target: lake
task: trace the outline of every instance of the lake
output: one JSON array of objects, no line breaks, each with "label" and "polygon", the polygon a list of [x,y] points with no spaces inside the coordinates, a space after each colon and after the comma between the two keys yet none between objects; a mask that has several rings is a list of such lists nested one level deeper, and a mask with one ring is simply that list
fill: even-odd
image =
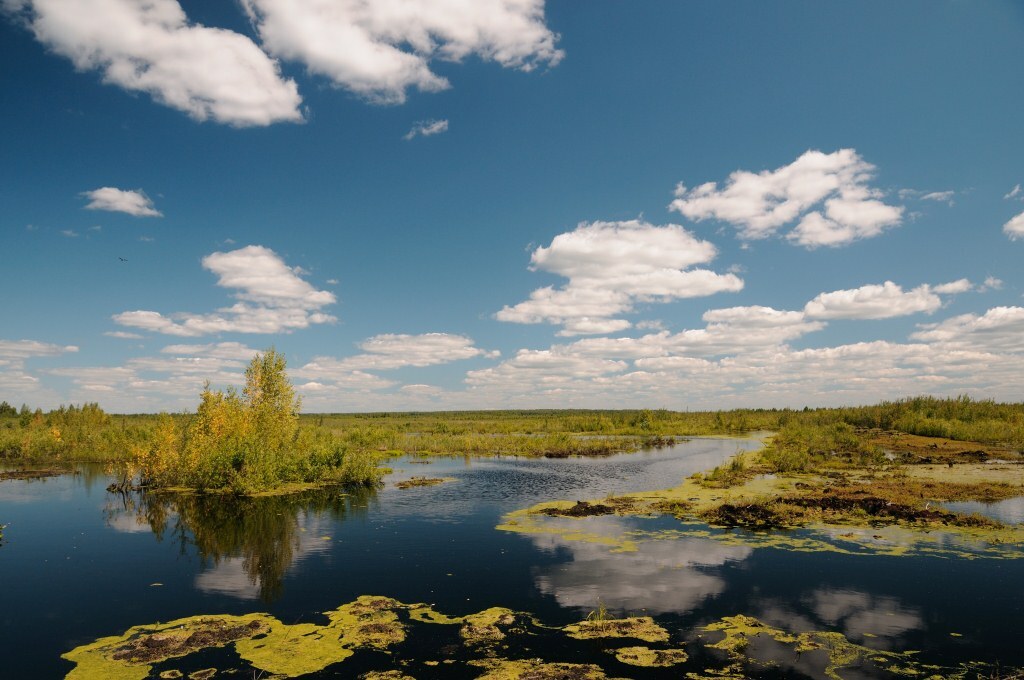
[{"label": "lake", "polygon": [[[323,490],[290,496],[246,499],[108,494],[109,478],[96,468],[39,480],[0,481],[0,523],[8,524],[0,550],[0,678],[60,678],[75,666],[60,655],[102,637],[122,635],[128,628],[200,615],[265,613],[286,625],[326,623],[323,614],[365,595],[385,596],[406,604],[423,603],[453,619],[501,606],[518,613],[499,641],[473,646],[458,627],[412,620],[404,609],[397,614],[409,630],[405,640],[381,650],[366,647],[308,677],[356,677],[374,671],[401,671],[386,677],[475,677],[500,671],[500,659],[590,664],[612,677],[720,677],[895,677],[929,670],[941,676],[998,677],[992,669],[1024,668],[1024,650],[1017,627],[1024,616],[1024,560],[970,552],[894,555],[865,551],[802,550],[775,544],[758,535],[685,524],[672,517],[553,518],[549,531],[529,533],[496,530],[506,514],[544,500],[580,500],[671,486],[692,473],[710,469],[738,451],[758,448],[758,439],[695,438],[664,449],[586,459],[448,458],[399,458],[388,463],[394,470],[381,490],[353,492]],[[650,644],[632,639],[576,639],[562,628],[588,618],[592,620],[630,616],[651,616],[669,639]],[[150,676],[210,668],[242,678],[267,677],[230,645],[154,663]],[[770,631],[731,651],[710,647],[724,635],[705,628],[737,616],[755,617],[766,630],[813,634],[814,650]],[[667,667],[637,666],[615,655],[617,648],[685,649],[687,661]],[[823,633],[840,633],[860,658],[830,672],[829,647],[837,638]],[[440,485],[399,489],[395,483],[420,476],[449,479]],[[587,677],[566,669],[537,677]]]}]

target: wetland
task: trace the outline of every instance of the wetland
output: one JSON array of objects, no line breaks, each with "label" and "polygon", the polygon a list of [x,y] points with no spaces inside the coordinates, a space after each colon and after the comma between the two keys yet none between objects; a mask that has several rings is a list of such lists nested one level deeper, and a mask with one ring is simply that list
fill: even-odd
[{"label": "wetland", "polygon": [[[1019,406],[923,399],[845,410],[677,414],[666,412],[514,412],[303,416],[299,427],[314,427],[341,443],[336,449],[374,461],[378,483],[292,484],[268,491],[178,489],[128,482],[115,456],[63,448],[64,457],[6,455],[0,476],[0,644],[4,677],[143,678],[202,677],[527,678],[1021,678],[1024,659],[1017,626],[1022,614],[1024,465],[1021,461]],[[49,436],[53,423],[30,412],[7,427],[9,440]],[[132,437],[131,426],[114,418],[95,438]]]}]

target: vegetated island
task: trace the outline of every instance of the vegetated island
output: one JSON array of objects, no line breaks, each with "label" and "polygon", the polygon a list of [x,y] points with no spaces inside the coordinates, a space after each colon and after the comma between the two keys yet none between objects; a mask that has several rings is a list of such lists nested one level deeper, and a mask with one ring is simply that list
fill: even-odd
[{"label": "vegetated island", "polygon": [[[672,514],[684,521],[678,535],[702,535],[729,542],[808,550],[902,554],[957,554],[967,556],[1024,557],[1024,525],[1008,525],[980,514],[947,510],[946,503],[969,501],[988,503],[1024,496],[1024,405],[970,400],[921,397],[862,407],[784,413],[777,432],[760,451],[739,454],[711,471],[696,474],[672,488],[584,501],[552,501],[508,514],[499,529],[528,533],[554,533],[586,541],[588,535],[563,523],[556,526],[543,518],[577,518],[599,515]],[[783,530],[810,528],[829,536],[828,542],[792,535]],[[952,543],[926,536],[933,532],[957,537]],[[634,536],[621,538],[617,549],[630,549]],[[744,530],[738,533],[709,531],[701,526]]]}]

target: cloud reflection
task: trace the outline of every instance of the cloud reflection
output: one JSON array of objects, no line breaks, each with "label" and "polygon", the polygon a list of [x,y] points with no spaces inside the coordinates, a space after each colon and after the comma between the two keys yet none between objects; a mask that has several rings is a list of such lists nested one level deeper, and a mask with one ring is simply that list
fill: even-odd
[{"label": "cloud reflection", "polygon": [[[613,611],[628,612],[644,611],[650,614],[689,612],[707,599],[724,591],[727,585],[726,580],[707,569],[746,559],[753,550],[744,546],[727,546],[714,541],[698,538],[659,539],[639,541],[635,552],[612,552],[606,545],[568,540],[552,533],[530,536],[538,548],[549,553],[567,553],[570,559],[563,563],[535,569],[535,583],[540,592],[554,596],[563,607],[593,608],[600,602]],[[586,519],[588,533],[619,537],[634,528],[625,518],[601,518]]]}]

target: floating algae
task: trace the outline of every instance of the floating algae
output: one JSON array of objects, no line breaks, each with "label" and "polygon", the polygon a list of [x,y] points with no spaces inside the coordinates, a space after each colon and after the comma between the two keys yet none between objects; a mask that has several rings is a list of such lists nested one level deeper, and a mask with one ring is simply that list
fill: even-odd
[{"label": "floating algae", "polygon": [[667,667],[683,663],[688,660],[688,654],[682,649],[671,649],[659,650],[641,646],[613,649],[616,658],[621,662],[628,665],[644,667]]},{"label": "floating algae", "polygon": [[289,625],[276,621],[269,633],[261,638],[240,641],[235,647],[242,658],[261,670],[289,677],[293,677],[321,670],[332,664],[343,661],[352,655],[355,649],[365,647],[384,649],[405,640],[405,627],[399,622],[396,610],[408,607],[392,598],[376,596],[361,596],[355,601],[325,613],[330,622],[325,626],[307,623]]},{"label": "floating algae", "polygon": [[66,677],[70,680],[142,680],[150,674],[151,664],[186,655],[199,650],[222,646],[267,633],[276,619],[264,614],[250,614],[243,616],[199,616],[180,619],[163,624],[136,626],[119,636],[104,637],[66,653],[61,657],[78,664]]},{"label": "floating algae", "polygon": [[517,621],[516,613],[506,608],[494,607],[475,614],[467,615],[463,620],[463,624],[460,630],[460,636],[469,644],[485,644],[497,642],[505,638],[508,631]]},{"label": "floating algae", "polygon": [[[1024,557],[1024,525],[1006,526],[977,517],[955,514],[937,506],[940,501],[959,499],[993,499],[1024,495],[1024,465],[960,463],[954,466],[910,465],[883,473],[867,468],[847,468],[841,473],[758,475],[726,488],[710,487],[694,476],[675,487],[588,502],[548,501],[507,514],[496,529],[518,533],[557,535],[563,539],[609,546],[614,552],[636,552],[639,541],[652,538],[707,538],[730,545],[775,548],[795,551],[896,556],[921,555],[944,557],[1015,559]],[[678,532],[598,532],[600,518],[588,518],[593,508],[614,509],[615,515],[646,516],[671,513],[683,522]]]},{"label": "floating algae", "polygon": [[454,481],[454,478],[430,478],[423,476],[414,476],[409,479],[401,481],[395,483],[395,487],[401,489],[438,485],[447,482]]},{"label": "floating algae", "polygon": [[[897,676],[939,678],[963,678],[968,671],[967,666],[951,669],[922,664],[913,659],[915,651],[897,652],[881,651],[854,644],[839,632],[819,631],[794,633],[770,626],[753,617],[742,615],[725,617],[704,627],[705,632],[720,632],[724,636],[718,642],[707,644],[708,648],[722,650],[735,662],[772,666],[776,665],[776,661],[756,659],[750,651],[752,641],[760,637],[791,647],[798,659],[803,654],[821,651],[826,656],[824,675],[835,680],[842,680],[838,670],[855,667],[863,671],[872,667]],[[981,669],[981,664],[971,664],[973,670]]]},{"label": "floating algae", "polygon": [[[508,637],[526,631],[558,640],[561,649],[572,640],[586,641],[572,654],[584,653],[583,661],[594,660],[594,642],[627,638],[653,643],[667,643],[670,634],[650,617],[587,620],[560,628],[548,628],[525,613],[497,607],[460,617],[450,617],[425,604],[404,604],[389,597],[363,596],[324,614],[327,623],[286,624],[266,614],[199,616],[161,624],[133,627],[120,636],[103,638],[63,655],[77,665],[67,677],[73,680],[143,680],[150,677],[155,664],[212,648],[232,645],[240,658],[251,664],[253,674],[284,678],[316,673],[346,659],[362,649],[391,650],[410,636],[434,625],[459,625],[467,656],[455,661],[482,669],[480,677],[489,679],[582,680],[607,678],[598,664],[552,662],[539,658],[525,659],[507,658],[494,654],[497,643],[509,647]],[[753,617],[740,615],[722,618],[694,632],[687,645],[727,657],[710,668],[681,668],[686,678],[741,678],[749,667],[774,668],[781,664],[814,665],[813,675],[837,679],[842,669],[855,667],[868,674],[934,678],[1005,677],[1018,677],[1019,669],[1003,669],[981,662],[969,662],[952,667],[931,666],[915,661],[915,652],[881,651],[852,643],[840,633],[827,631],[793,632],[770,626]],[[607,648],[621,664],[654,669],[692,663],[686,651],[677,648],[658,649],[656,645]],[[409,676],[395,666],[404,667],[413,659],[403,659],[398,652],[383,669],[364,671],[362,677],[371,680],[408,680]],[[187,676],[198,679],[229,671],[208,668]],[[180,670],[161,671],[161,678],[182,678]],[[440,661],[418,661],[426,667],[440,666]],[[440,648],[443,655],[460,654]]]},{"label": "floating algae", "polygon": [[634,638],[649,642],[661,642],[669,640],[669,634],[650,617],[645,616],[620,619],[590,619],[566,626],[563,629],[569,637],[576,639],[622,638]]},{"label": "floating algae", "polygon": [[548,663],[539,659],[521,660],[499,659],[482,659],[468,662],[472,665],[485,668],[486,672],[478,677],[478,680],[603,680],[607,677],[600,667],[592,664]]}]

